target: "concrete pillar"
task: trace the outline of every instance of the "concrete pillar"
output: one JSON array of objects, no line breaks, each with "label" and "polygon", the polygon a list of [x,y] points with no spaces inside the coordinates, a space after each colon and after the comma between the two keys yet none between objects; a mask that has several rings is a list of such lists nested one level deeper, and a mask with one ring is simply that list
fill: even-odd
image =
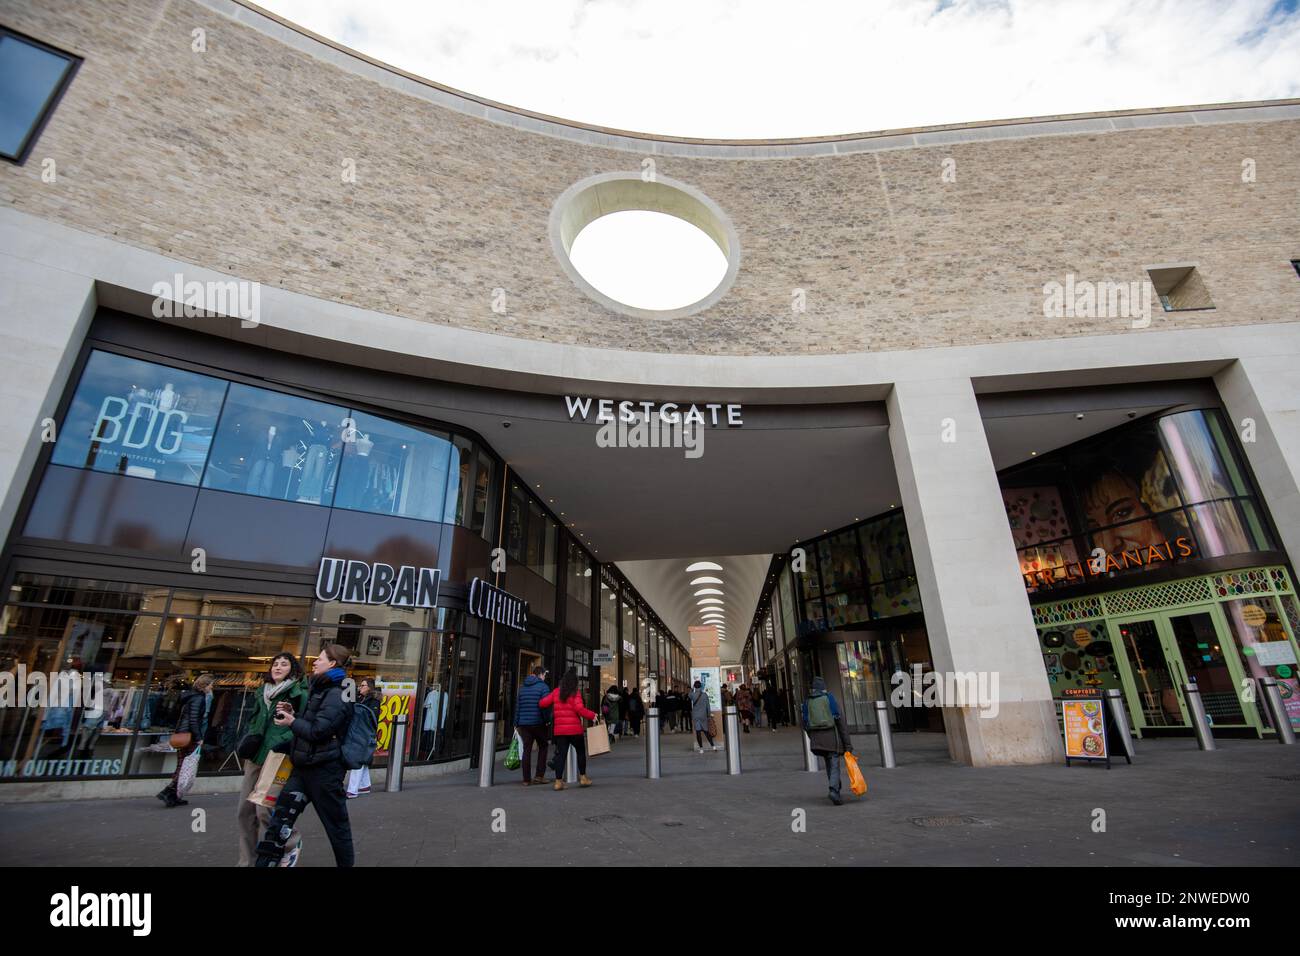
[{"label": "concrete pillar", "polygon": [[42,446],[42,419],[54,418],[57,404],[70,376],[96,305],[94,281],[88,277],[44,266],[19,257],[7,230],[0,244],[0,353],[4,358],[4,374],[0,376],[0,467],[0,543],[7,539]]},{"label": "concrete pillar", "polygon": [[1278,354],[1238,359],[1216,375],[1215,382],[1224,403],[1231,426],[1237,433],[1255,476],[1259,489],[1281,538],[1281,544],[1293,562],[1300,558],[1300,357],[1280,342]]},{"label": "concrete pillar", "polygon": [[968,378],[895,383],[887,402],[891,445],[935,668],[943,673],[982,672],[997,680],[996,709],[981,710],[974,702],[943,707],[952,758],[972,766],[1051,763],[1063,758],[1063,749],[1046,673],[974,391]]}]

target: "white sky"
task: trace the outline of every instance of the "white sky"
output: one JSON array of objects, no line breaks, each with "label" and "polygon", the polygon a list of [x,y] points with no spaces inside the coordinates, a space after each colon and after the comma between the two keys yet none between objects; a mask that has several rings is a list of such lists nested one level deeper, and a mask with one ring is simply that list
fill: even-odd
[{"label": "white sky", "polygon": [[712,138],[767,138],[809,136],[1036,115],[1300,96],[1300,20],[1296,0],[1163,0],[1005,0],[545,0],[368,0],[260,0],[265,7],[324,36],[434,81],[507,104],[593,124],[646,132]]}]

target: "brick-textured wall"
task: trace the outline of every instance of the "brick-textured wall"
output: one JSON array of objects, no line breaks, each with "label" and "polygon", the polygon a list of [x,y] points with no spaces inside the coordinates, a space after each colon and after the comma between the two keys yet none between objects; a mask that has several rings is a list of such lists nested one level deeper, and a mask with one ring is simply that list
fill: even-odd
[{"label": "brick-textured wall", "polygon": [[[1300,282],[1286,260],[1300,256],[1300,121],[1277,121],[1044,137],[805,159],[755,160],[657,158],[659,173],[695,186],[721,205],[736,225],[744,253],[737,281],[716,307],[682,320],[638,320],[606,311],[576,289],[555,262],[546,228],[553,200],[573,182],[599,172],[640,169],[640,156],[506,128],[399,93],[299,52],[186,0],[10,0],[0,11],[3,23],[87,59],[25,166],[0,164],[0,201],[29,213],[269,285],[426,321],[525,338],[634,350],[728,354],[820,353],[914,348],[1114,332],[1131,327],[1131,319],[1043,318],[1045,282],[1142,280],[1144,264],[1196,261],[1216,309],[1168,315],[1154,302],[1152,330],[1300,320]],[[507,314],[492,312],[492,289],[507,289]],[[191,52],[191,30],[207,30],[207,52]],[[807,290],[807,312],[791,312],[794,289]],[[343,159],[356,160],[356,183],[342,182]],[[943,161],[955,159],[956,183],[942,182]],[[56,162],[56,182],[41,181],[46,158]],[[1254,160],[1256,182],[1241,182],[1245,159]]]}]

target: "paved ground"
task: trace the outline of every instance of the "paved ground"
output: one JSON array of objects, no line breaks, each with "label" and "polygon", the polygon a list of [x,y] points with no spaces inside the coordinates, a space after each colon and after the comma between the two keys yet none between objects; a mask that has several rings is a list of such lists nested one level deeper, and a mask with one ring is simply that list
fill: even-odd
[{"label": "paved ground", "polygon": [[[1192,740],[1140,741],[1135,765],[970,769],[950,762],[942,735],[899,735],[897,770],[868,767],[869,795],[836,808],[825,799],[825,776],[802,772],[798,735],[787,730],[743,735],[745,772],[737,778],[725,776],[725,754],[688,752],[686,735],[664,736],[664,779],[645,780],[643,742],[630,740],[590,763],[590,789],[525,788],[499,765],[493,790],[478,789],[476,772],[410,783],[401,794],[375,793],[349,802],[361,865],[688,864],[1021,865],[1295,865],[1300,844],[1300,748],[1259,741],[1221,741],[1218,752],[1200,753]],[[229,866],[236,861],[235,794],[192,797],[190,808],[168,810],[153,798],[0,806],[0,865]],[[307,814],[303,865],[332,865],[332,855],[314,814]],[[206,810],[207,833],[192,833],[188,810]],[[875,737],[857,738],[866,762],[876,757]],[[919,826],[926,817],[961,818],[957,825]],[[1096,808],[1106,811],[1106,833],[1091,830]],[[792,832],[795,810],[806,810],[806,832]],[[503,809],[506,833],[493,832],[493,811]]]}]

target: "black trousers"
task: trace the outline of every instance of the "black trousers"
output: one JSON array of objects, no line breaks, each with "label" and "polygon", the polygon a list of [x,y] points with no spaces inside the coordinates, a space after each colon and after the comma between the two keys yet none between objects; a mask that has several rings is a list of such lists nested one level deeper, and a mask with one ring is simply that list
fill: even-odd
[{"label": "black trousers", "polygon": [[[347,772],[339,761],[332,761],[322,765],[306,767],[295,766],[282,791],[282,796],[298,791],[304,794],[309,805],[314,806],[333,850],[337,866],[350,867],[354,865],[354,850],[343,780]],[[276,832],[284,821],[280,810],[288,808],[288,799],[280,799],[272,815],[268,833]]]},{"label": "black trousers", "polygon": [[563,781],[569,747],[572,746],[576,752],[576,760],[580,774],[585,774],[587,768],[586,735],[584,733],[576,735],[555,735],[553,739],[556,748],[555,765],[557,778]]}]

